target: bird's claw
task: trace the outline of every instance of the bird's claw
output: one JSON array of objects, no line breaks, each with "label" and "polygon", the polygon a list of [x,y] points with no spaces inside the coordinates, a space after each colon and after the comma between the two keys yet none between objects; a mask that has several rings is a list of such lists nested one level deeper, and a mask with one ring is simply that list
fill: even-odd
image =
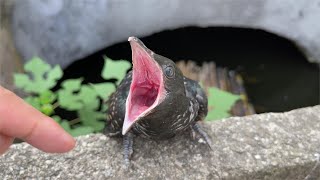
[{"label": "bird's claw", "polygon": [[206,132],[202,129],[199,123],[200,122],[196,122],[192,127],[192,138],[195,139],[195,135],[196,133],[200,135],[204,140],[211,150],[213,150],[213,146],[210,138]]},{"label": "bird's claw", "polygon": [[197,135],[196,131],[192,128],[192,125],[191,127],[190,130],[191,128],[190,135],[192,140],[195,141],[197,139]]}]

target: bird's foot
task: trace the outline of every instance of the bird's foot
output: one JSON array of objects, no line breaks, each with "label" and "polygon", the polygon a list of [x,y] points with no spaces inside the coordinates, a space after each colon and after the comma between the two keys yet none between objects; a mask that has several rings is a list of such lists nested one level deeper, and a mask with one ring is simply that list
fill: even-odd
[{"label": "bird's foot", "polygon": [[207,133],[203,130],[199,123],[200,122],[196,122],[193,126],[191,126],[192,131],[191,132],[192,134],[191,135],[194,140],[196,136],[196,134],[199,134],[204,140],[210,148],[212,151],[213,147],[213,146],[210,138]]},{"label": "bird's foot", "polygon": [[193,141],[197,140],[198,137],[196,136],[200,134],[196,134],[198,133],[193,129],[193,126],[190,126],[190,134],[191,138]]},{"label": "bird's foot", "polygon": [[124,135],[123,140],[123,148],[124,164],[125,168],[129,168],[130,164],[130,160],[133,153],[133,134],[130,132],[128,132],[128,133]]}]

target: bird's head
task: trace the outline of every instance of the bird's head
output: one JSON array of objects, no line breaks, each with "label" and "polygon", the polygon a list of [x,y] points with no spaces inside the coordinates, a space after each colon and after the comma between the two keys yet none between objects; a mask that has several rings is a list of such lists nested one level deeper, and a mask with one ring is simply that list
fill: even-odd
[{"label": "bird's head", "polygon": [[122,131],[123,135],[127,133],[135,123],[156,111],[155,109],[165,101],[172,104],[175,103],[175,98],[174,94],[185,94],[182,73],[172,60],[159,55],[150,50],[136,37],[129,37],[128,41],[130,42],[132,53],[133,72],[132,73],[132,82],[130,88],[129,94],[126,101],[126,111]]}]

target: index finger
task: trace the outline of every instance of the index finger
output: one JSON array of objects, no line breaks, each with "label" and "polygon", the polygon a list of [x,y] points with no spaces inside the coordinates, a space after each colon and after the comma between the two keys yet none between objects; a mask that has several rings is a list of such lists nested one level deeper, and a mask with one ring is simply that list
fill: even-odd
[{"label": "index finger", "polygon": [[0,133],[10,137],[16,137],[22,139],[35,147],[40,149],[46,152],[65,152],[70,150],[74,147],[75,143],[74,139],[60,127],[57,123],[34,108],[25,102],[20,98],[10,91],[5,89],[0,86]]}]

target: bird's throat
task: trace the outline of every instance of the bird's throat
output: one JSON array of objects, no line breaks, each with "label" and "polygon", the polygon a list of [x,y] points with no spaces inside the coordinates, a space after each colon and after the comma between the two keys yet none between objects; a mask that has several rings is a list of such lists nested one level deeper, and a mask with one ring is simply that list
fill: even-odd
[{"label": "bird's throat", "polygon": [[[160,90],[161,79],[158,74],[160,73],[156,71],[156,67],[152,67],[152,65],[151,65],[144,64],[138,67],[135,65],[133,72],[133,78],[132,83],[130,89],[130,94],[128,111],[129,119],[133,120],[137,119],[138,116],[143,114],[147,110],[154,104],[160,92],[159,90]],[[145,60],[140,60],[140,62],[141,62]],[[155,71],[150,71],[153,69]]]},{"label": "bird's throat", "polygon": [[158,64],[153,58],[152,52],[133,40],[131,41],[133,68],[132,77],[132,81],[126,103],[126,113],[122,133],[124,134],[130,129],[132,125],[142,117],[146,116],[149,113],[161,102],[165,94],[163,84],[163,76],[161,68]]}]

